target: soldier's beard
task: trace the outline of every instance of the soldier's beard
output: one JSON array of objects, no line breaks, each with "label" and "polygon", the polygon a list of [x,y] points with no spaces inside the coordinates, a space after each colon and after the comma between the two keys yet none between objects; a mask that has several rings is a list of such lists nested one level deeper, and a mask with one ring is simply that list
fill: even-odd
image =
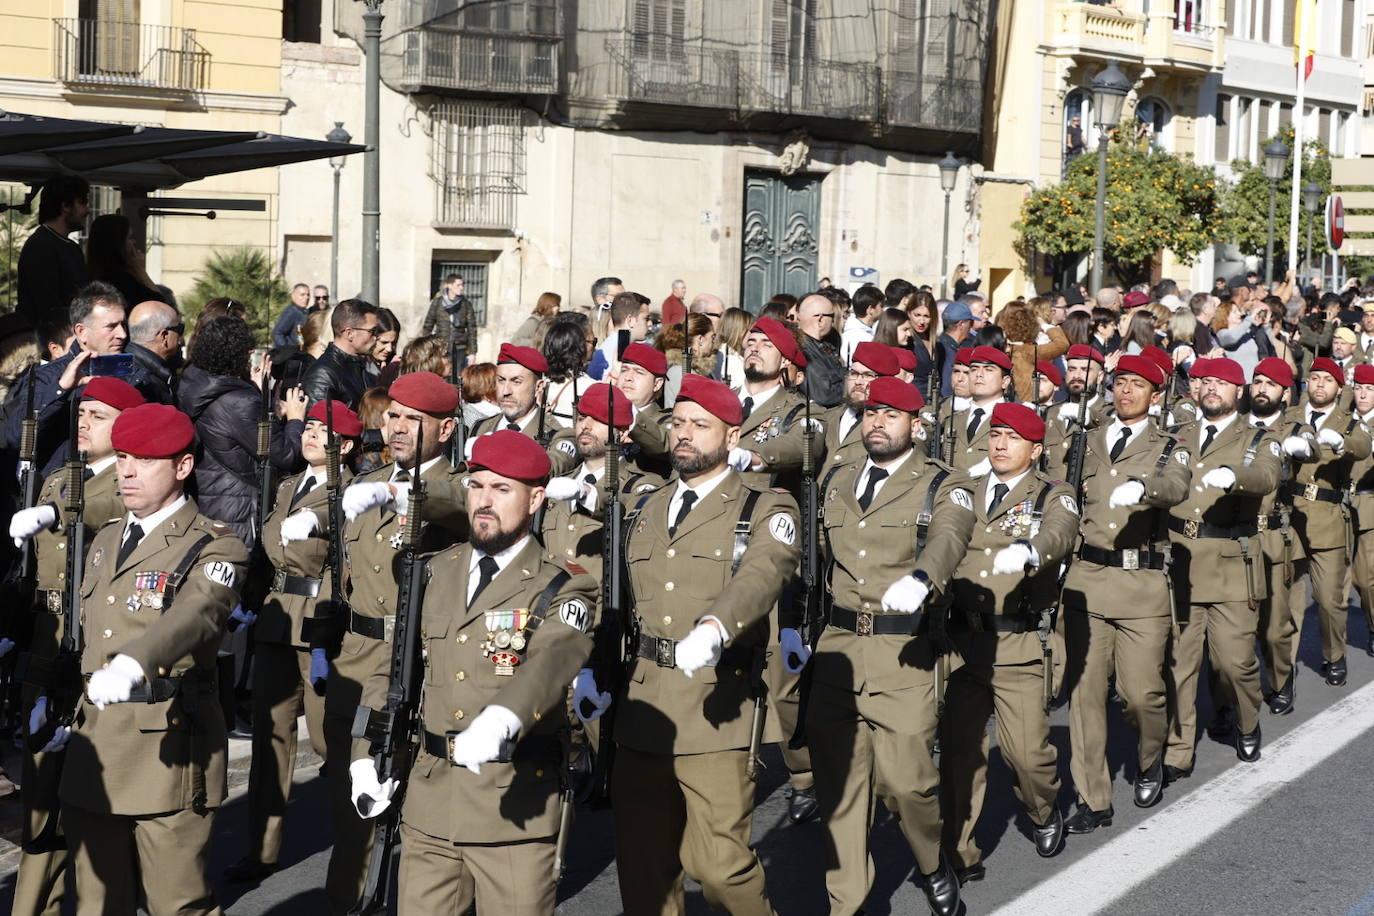
[{"label": "soldier's beard", "polygon": [[[693,446],[684,443],[674,448],[670,456],[670,462],[673,468],[681,475],[693,475],[723,465],[729,452],[723,445],[718,449],[709,453],[705,453]],[[684,456],[680,451],[683,447],[691,452]]]},{"label": "soldier's beard", "polygon": [[1252,412],[1259,417],[1266,418],[1277,412],[1281,406],[1280,402],[1262,394],[1251,394],[1251,404]]},{"label": "soldier's beard", "polygon": [[484,532],[479,527],[474,520],[470,533],[470,542],[473,547],[489,555],[498,554],[516,544],[525,534],[528,526],[519,526],[509,531],[498,530],[499,521],[493,520],[493,525]]},{"label": "soldier's beard", "polygon": [[578,457],[584,460],[600,458],[605,456],[607,451],[605,442],[598,438],[593,437],[592,441],[588,444],[584,446],[580,440],[575,443],[576,452]]},{"label": "soldier's beard", "polygon": [[897,458],[912,447],[912,437],[909,433],[903,437],[896,437],[889,435],[885,435],[879,439],[865,438],[864,443],[870,458],[876,463],[881,463]]},{"label": "soldier's beard", "polygon": [[746,366],[744,370],[744,374],[747,381],[755,383],[773,381],[779,378],[781,374],[781,369],[770,374],[765,373],[758,369],[753,367]]}]

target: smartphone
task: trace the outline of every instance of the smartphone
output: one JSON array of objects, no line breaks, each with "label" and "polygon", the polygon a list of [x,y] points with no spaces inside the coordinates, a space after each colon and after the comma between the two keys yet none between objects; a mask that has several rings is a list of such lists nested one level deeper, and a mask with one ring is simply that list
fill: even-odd
[{"label": "smartphone", "polygon": [[90,376],[106,376],[126,379],[133,374],[134,358],[132,354],[119,353],[118,354],[95,356],[88,361],[87,366]]}]

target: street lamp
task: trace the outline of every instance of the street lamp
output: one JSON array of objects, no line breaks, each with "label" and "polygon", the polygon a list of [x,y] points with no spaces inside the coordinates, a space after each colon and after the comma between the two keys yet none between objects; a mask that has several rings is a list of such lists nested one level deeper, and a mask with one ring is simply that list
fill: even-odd
[{"label": "street lamp", "polygon": [[956,184],[961,162],[950,150],[938,163],[941,187],[944,194],[944,212],[941,266],[941,298],[947,298],[949,294],[948,283],[949,268],[948,263],[950,228],[950,208],[951,196]]},{"label": "street lamp", "polygon": [[1276,139],[1263,147],[1264,161],[1264,172],[1270,183],[1270,187],[1265,267],[1266,285],[1273,285],[1273,258],[1275,207],[1278,182],[1283,178],[1286,169],[1289,152],[1288,146]]},{"label": "street lamp", "polygon": [[380,194],[380,167],[379,152],[380,130],[379,102],[380,88],[380,45],[383,16],[381,10],[382,0],[363,0],[367,10],[362,15],[364,27],[365,82],[365,141],[362,214],[361,290],[363,299],[375,305],[379,305]]},{"label": "street lamp", "polygon": [[[340,154],[329,157],[328,161],[333,170],[333,207],[332,216],[330,294],[338,298],[338,251],[341,171],[346,161],[346,157]],[[332,143],[347,144],[352,140],[351,136],[343,127],[343,122],[335,122],[335,126],[326,134],[325,139]]]},{"label": "street lamp", "polygon": [[1119,125],[1126,96],[1134,85],[1120,70],[1115,61],[1111,61],[1090,83],[1094,120],[1098,133],[1098,151],[1095,226],[1091,286],[1093,295],[1103,285],[1103,271],[1107,174],[1107,160],[1109,133]]},{"label": "street lamp", "polygon": [[1320,185],[1315,182],[1308,182],[1302,187],[1303,206],[1308,216],[1306,238],[1306,269],[1310,274],[1312,266],[1312,231],[1321,199],[1322,189]]}]

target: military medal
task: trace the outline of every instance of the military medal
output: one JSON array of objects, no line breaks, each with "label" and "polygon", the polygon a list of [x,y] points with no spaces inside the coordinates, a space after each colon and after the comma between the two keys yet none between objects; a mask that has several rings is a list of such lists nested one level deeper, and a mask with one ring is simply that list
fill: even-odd
[{"label": "military medal", "polygon": [[388,541],[389,545],[392,549],[398,549],[402,546],[403,534],[399,531],[391,536]]},{"label": "military medal", "polygon": [[136,592],[127,599],[126,606],[130,613],[134,613],[139,610],[142,602],[141,601],[141,594]]},{"label": "military medal", "polygon": [[518,652],[524,650],[527,644],[526,636],[523,631],[517,631],[511,634],[509,642],[510,648]]},{"label": "military medal", "polygon": [[501,649],[506,649],[511,647],[511,633],[507,630],[496,631],[493,641],[496,648]]},{"label": "military medal", "polygon": [[91,564],[93,568],[98,568],[102,563],[104,552],[103,548],[96,548],[91,554]]},{"label": "military medal", "polygon": [[513,676],[514,668],[520,663],[520,657],[514,653],[506,652],[498,652],[492,655],[492,661],[495,667],[493,672],[499,676]]}]

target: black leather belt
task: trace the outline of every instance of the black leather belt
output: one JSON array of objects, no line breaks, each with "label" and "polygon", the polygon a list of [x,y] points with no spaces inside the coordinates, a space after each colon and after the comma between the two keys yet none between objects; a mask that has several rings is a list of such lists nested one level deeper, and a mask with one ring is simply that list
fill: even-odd
[{"label": "black leather belt", "polygon": [[274,575],[272,590],[282,594],[312,598],[317,597],[322,583],[322,579],[291,575],[279,570]]},{"label": "black leather belt", "polygon": [[40,589],[35,592],[34,600],[35,608],[40,611],[59,616],[63,611],[63,602],[64,592],[60,590],[52,590]]},{"label": "black leather belt", "polygon": [[1116,550],[1101,549],[1084,543],[1079,550],[1079,557],[1083,560],[1105,566],[1130,570],[1160,570],[1165,568],[1168,559],[1166,553],[1145,548],[1128,548]]},{"label": "black leather belt", "polygon": [[[660,667],[671,668],[676,667],[676,647],[677,641],[670,638],[654,637],[642,633],[638,635],[636,656],[653,661]],[[732,667],[745,671],[752,667],[754,648],[733,646],[722,649],[721,657],[714,667],[722,669]]]},{"label": "black leather belt", "polygon": [[1319,486],[1315,484],[1302,484],[1290,483],[1285,485],[1285,492],[1289,495],[1302,498],[1313,502],[1318,501],[1338,504],[1344,502],[1347,494],[1345,490],[1338,490]]},{"label": "black leather belt", "polygon": [[[1018,614],[978,614],[984,631],[1015,634],[1037,632],[1039,628],[1039,614]],[[967,615],[955,612],[950,616],[949,629],[957,631],[968,631],[972,629]]]},{"label": "black leather belt", "polygon": [[[531,735],[522,737],[519,741],[507,740],[502,742],[500,752],[494,763],[512,763],[516,743],[520,744],[523,760],[527,750],[532,748],[537,752],[547,752],[551,749],[557,750],[561,749],[560,739],[550,735]],[[441,735],[424,730],[422,736],[422,745],[424,750],[432,756],[452,764],[452,759],[448,749],[450,736],[455,737],[462,732],[453,732]]]},{"label": "black leather belt", "polygon": [[371,617],[362,615],[354,610],[350,610],[350,617],[349,630],[354,633],[363,637],[378,640],[389,640],[394,626],[395,619],[394,615],[385,617]]},{"label": "black leather belt", "polygon": [[437,734],[424,730],[422,739],[423,749],[432,756],[446,761],[450,760],[447,735]]},{"label": "black leather belt", "polygon": [[918,614],[857,612],[852,610],[836,606],[831,609],[829,621],[830,625],[849,631],[861,636],[878,635],[900,635],[911,636],[923,615]]},{"label": "black leather belt", "polygon": [[1272,530],[1281,530],[1283,527],[1283,518],[1280,512],[1275,512],[1268,515],[1259,515],[1257,521],[1257,527],[1259,531]]},{"label": "black leather belt", "polygon": [[1257,535],[1259,529],[1256,522],[1234,526],[1224,526],[1171,517],[1169,521],[1170,530],[1192,539],[1212,538],[1233,539]]},{"label": "black leather belt", "polygon": [[[133,687],[127,702],[158,703],[167,701],[177,696],[181,689],[183,681],[189,677],[195,676],[195,668],[182,674],[175,674],[170,676],[153,678]],[[91,674],[83,674],[84,681],[89,681]]]}]

